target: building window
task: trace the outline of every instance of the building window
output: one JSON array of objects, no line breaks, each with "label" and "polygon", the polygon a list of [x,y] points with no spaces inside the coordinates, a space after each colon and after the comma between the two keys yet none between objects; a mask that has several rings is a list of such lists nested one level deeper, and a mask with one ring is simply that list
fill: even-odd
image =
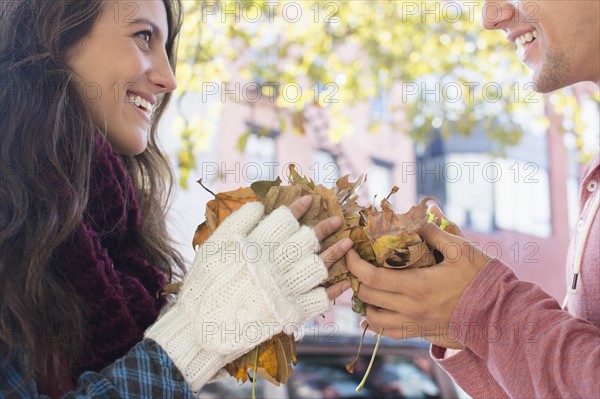
[{"label": "building window", "polygon": [[533,162],[526,162],[510,159],[496,161],[501,165],[502,171],[507,174],[506,178],[501,178],[496,185],[495,196],[495,217],[498,227],[504,229],[540,237],[549,237],[551,233],[551,214],[548,170]]},{"label": "building window", "polygon": [[384,88],[380,88],[375,96],[369,99],[370,111],[370,116],[372,120],[380,122],[387,122],[391,121],[391,100],[390,91]]},{"label": "building window", "polygon": [[445,189],[446,203],[442,206],[449,219],[460,225],[472,230],[487,233],[491,232],[495,229],[494,204],[495,181],[498,177],[498,170],[494,164],[490,163],[489,156],[479,153],[461,154],[454,153],[446,155],[445,162],[434,167],[430,166],[428,170],[438,173],[437,181],[441,183]]},{"label": "building window", "polygon": [[468,138],[455,134],[449,140],[442,140],[439,136],[428,148],[416,152],[418,161],[416,169],[418,190],[419,195],[434,195],[442,201],[442,207],[447,216],[461,227],[486,234],[491,233],[498,229],[508,230],[544,238],[551,235],[551,204],[548,167],[547,133],[542,129],[535,128],[523,135],[518,145],[506,148],[504,158],[489,156],[496,149],[483,130],[476,128]]},{"label": "building window", "polygon": [[244,149],[245,163],[241,169],[246,183],[250,183],[261,180],[274,180],[276,176],[276,138],[279,134],[279,132],[258,127],[254,125],[248,124],[249,128],[249,132]]},{"label": "building window", "polygon": [[[377,204],[383,199],[387,197],[394,185],[394,179],[393,174],[394,168],[394,164],[383,160],[373,158],[372,163],[367,173],[367,181],[369,200],[373,201]],[[389,199],[392,204],[394,203],[394,195]]]},{"label": "building window", "polygon": [[339,169],[335,157],[330,152],[323,150],[316,150],[313,156],[313,164],[310,169],[312,173],[313,177],[312,177],[316,184],[321,184],[327,187],[334,187],[339,177]]},{"label": "building window", "polygon": [[389,87],[390,79],[388,73],[380,70],[377,82],[376,93],[374,96],[369,99],[370,111],[370,116],[373,121],[382,122],[391,122],[391,91]]},{"label": "building window", "polygon": [[471,153],[469,154],[448,154],[441,171],[441,179],[445,188],[446,203],[444,207],[448,217],[459,225],[483,233],[490,233],[497,229],[503,229],[540,237],[548,237],[551,233],[551,215],[548,170],[537,163],[518,160],[493,158],[485,154]]}]

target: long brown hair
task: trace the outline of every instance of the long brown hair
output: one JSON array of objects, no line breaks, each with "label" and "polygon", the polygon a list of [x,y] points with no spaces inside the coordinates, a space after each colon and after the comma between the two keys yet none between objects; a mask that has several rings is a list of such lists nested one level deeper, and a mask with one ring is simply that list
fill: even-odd
[{"label": "long brown hair", "polygon": [[[26,352],[29,369],[41,382],[59,378],[60,370],[71,370],[85,345],[86,335],[84,320],[85,305],[69,286],[58,267],[51,267],[49,260],[54,250],[72,234],[79,224],[87,204],[91,164],[94,154],[94,125],[82,98],[72,82],[72,73],[66,65],[66,52],[88,35],[103,9],[105,0],[61,0],[49,1],[14,0],[0,3],[0,161],[1,168],[0,203],[0,349],[9,357]],[[122,157],[133,181],[144,222],[139,233],[141,247],[148,260],[168,275],[169,279],[183,271],[183,258],[173,248],[166,230],[166,210],[173,183],[172,172],[164,155],[157,145],[157,125],[171,97],[166,93],[155,109],[147,150],[138,156]],[[176,40],[181,24],[181,0],[164,0],[169,28],[169,35],[166,46],[171,65],[175,69]]]}]

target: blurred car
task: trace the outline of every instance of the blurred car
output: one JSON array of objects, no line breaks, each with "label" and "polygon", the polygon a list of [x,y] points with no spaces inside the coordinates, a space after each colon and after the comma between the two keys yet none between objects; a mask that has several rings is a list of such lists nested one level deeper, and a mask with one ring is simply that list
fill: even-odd
[{"label": "blurred car", "polygon": [[[381,340],[375,360],[364,387],[360,392],[356,392],[356,388],[360,383],[368,366],[376,342],[373,337],[365,337],[360,357],[355,366],[353,375],[347,372],[345,366],[355,358],[359,345],[360,337],[334,336],[308,336],[297,344],[298,356],[298,365],[293,368],[293,373],[287,384],[276,387],[258,376],[255,392],[257,398],[299,399],[334,398],[455,398],[465,395],[429,356],[429,344],[418,340],[409,340],[397,341],[385,338]],[[233,378],[227,378],[218,382],[206,385],[200,393],[200,398],[251,398],[251,381],[240,386]]]}]

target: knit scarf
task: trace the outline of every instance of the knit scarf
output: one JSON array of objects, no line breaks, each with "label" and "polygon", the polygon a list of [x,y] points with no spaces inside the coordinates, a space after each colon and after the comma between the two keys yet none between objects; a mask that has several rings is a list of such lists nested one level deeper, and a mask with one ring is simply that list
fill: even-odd
[{"label": "knit scarf", "polygon": [[156,294],[165,283],[165,275],[146,260],[138,244],[138,229],[141,224],[141,217],[131,180],[124,168],[123,162],[104,138],[97,134],[96,141],[96,157],[92,165],[89,198],[84,216],[77,229],[67,241],[61,244],[52,257],[53,264],[66,271],[76,292],[87,306],[86,320],[88,333],[88,344],[76,365],[76,375],[84,371],[98,371],[124,355],[136,343],[142,339],[145,329],[155,322],[161,308],[165,303],[164,297],[156,299]]}]

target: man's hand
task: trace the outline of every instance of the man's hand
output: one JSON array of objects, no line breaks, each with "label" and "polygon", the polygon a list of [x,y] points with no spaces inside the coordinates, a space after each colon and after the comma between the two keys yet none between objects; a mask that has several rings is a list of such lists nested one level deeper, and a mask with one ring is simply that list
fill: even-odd
[{"label": "man's hand", "polygon": [[[480,270],[488,263],[489,259],[485,254],[462,237],[443,230],[433,223],[427,223],[419,232],[428,245],[441,253],[445,259],[436,266],[413,269],[394,270],[376,267],[362,260],[354,249],[347,253],[346,260],[349,270],[362,282],[358,291],[358,297],[367,304],[366,317],[370,329],[377,332],[384,328],[383,335],[398,339],[414,337],[421,337],[436,345],[448,348],[459,349],[463,347],[453,334],[453,329],[450,323],[454,310],[462,294]],[[439,216],[442,212],[435,207],[429,211]],[[461,234],[457,228],[456,233]]]}]

